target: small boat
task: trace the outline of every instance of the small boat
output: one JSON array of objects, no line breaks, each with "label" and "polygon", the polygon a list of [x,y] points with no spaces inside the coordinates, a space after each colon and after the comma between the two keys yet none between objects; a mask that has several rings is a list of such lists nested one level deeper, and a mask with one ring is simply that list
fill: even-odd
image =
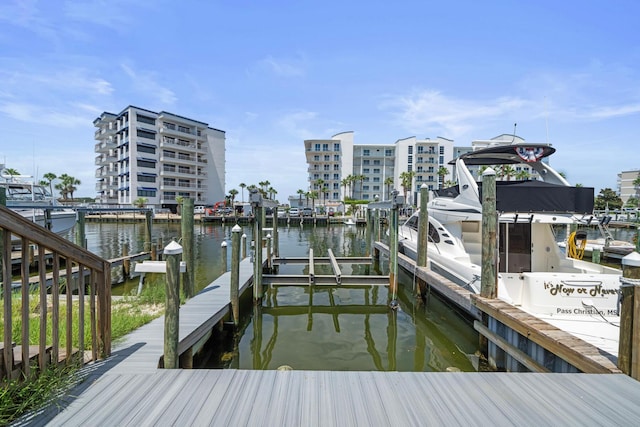
[{"label": "small boat", "polygon": [[[464,288],[476,293],[480,292],[482,245],[482,183],[476,181],[472,172],[476,167],[508,165],[515,169],[529,167],[536,171],[541,180],[496,181],[496,202],[498,215],[498,298],[567,332],[571,333],[613,355],[617,355],[619,336],[619,296],[621,270],[569,257],[558,247],[553,227],[587,226],[594,220],[593,210],[594,192],[593,188],[571,186],[559,173],[551,168],[545,159],[556,150],[548,144],[507,143],[493,145],[464,154],[454,160],[457,185],[432,192],[427,206],[429,220],[427,254],[429,268]],[[399,250],[411,257],[417,257],[418,213],[414,213],[399,229]]]},{"label": "small boat", "polygon": [[14,176],[6,173],[5,169],[0,169],[0,188],[4,188],[6,192],[6,197],[7,207],[23,216],[44,227],[48,228],[52,231],[58,234],[63,234],[70,230],[76,223],[76,214],[74,210],[60,206],[46,187],[29,181],[25,180],[26,176]]},{"label": "small boat", "polygon": [[348,218],[344,223],[346,225],[356,225],[356,223],[352,218]]}]

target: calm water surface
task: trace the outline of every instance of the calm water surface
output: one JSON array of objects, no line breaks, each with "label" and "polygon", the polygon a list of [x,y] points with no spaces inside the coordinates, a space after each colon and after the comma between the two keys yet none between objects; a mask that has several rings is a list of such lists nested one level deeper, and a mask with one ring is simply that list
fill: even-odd
[{"label": "calm water surface", "polygon": [[[308,287],[272,287],[266,290],[262,306],[254,308],[250,300],[244,306],[245,319],[239,335],[228,334],[226,340],[217,340],[205,346],[206,357],[199,361],[200,368],[275,369],[285,364],[297,370],[443,371],[451,368],[466,371],[478,370],[477,356],[478,336],[469,320],[461,317],[448,306],[432,296],[424,303],[417,303],[413,295],[413,277],[400,272],[399,310],[395,311],[388,308],[390,297],[385,286],[365,286],[361,288],[319,287],[311,294]],[[365,256],[365,227],[338,226],[297,226],[279,227],[280,256],[306,256],[311,246],[316,257],[326,256],[330,247],[337,256]],[[196,225],[196,284],[198,289],[204,288],[226,270],[221,261],[221,242],[226,241],[230,248],[231,225]],[[144,250],[144,224],[108,224],[86,223],[88,249],[106,258],[121,256],[123,244],[129,244],[131,254]],[[343,274],[388,274],[388,260],[382,260],[378,265],[340,265]],[[153,241],[161,237],[165,245],[173,238],[180,238],[180,224],[153,224]],[[306,274],[309,268],[304,265],[287,265],[280,268],[282,274]],[[128,293],[137,288],[137,278],[114,288],[114,294]],[[315,274],[330,274],[329,267],[317,266]],[[252,238],[252,227],[243,227],[249,243]]]}]

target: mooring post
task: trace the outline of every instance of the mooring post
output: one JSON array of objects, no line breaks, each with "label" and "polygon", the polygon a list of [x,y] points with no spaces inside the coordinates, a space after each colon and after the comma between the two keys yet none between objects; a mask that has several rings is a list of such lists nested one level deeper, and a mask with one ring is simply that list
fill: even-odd
[{"label": "mooring post", "polygon": [[[232,229],[232,246],[231,250],[232,254],[231,259],[230,286],[230,297],[232,309],[232,314],[235,327],[239,326],[239,277],[240,255],[240,250],[241,238],[240,234],[242,230],[240,226],[236,224]],[[246,239],[246,236],[242,236]]]},{"label": "mooring post", "polygon": [[85,221],[85,209],[78,209],[76,212],[76,227],[75,232],[76,244],[86,249],[86,244]]},{"label": "mooring post", "polygon": [[273,252],[274,256],[279,257],[279,247],[278,224],[278,208],[276,205],[273,209],[273,227],[272,225],[273,231]]},{"label": "mooring post", "polygon": [[122,254],[124,258],[123,263],[123,267],[122,272],[125,279],[129,276],[130,272],[130,268],[131,262],[129,257],[128,259],[129,253],[129,247],[128,243],[123,243]]},{"label": "mooring post", "polygon": [[496,201],[496,172],[491,168],[487,168],[482,175],[482,225],[481,274],[481,296],[487,298],[497,298],[497,247],[497,224]]},{"label": "mooring post", "polygon": [[177,369],[179,364],[178,346],[179,332],[179,311],[180,299],[179,295],[180,283],[180,259],[184,249],[175,241],[171,241],[164,249],[164,253],[167,257],[166,266],[166,286],[165,309],[164,336],[164,368],[169,369]]},{"label": "mooring post", "polygon": [[247,235],[243,233],[241,237],[242,256],[242,259],[245,259],[247,256]]},{"label": "mooring post", "polygon": [[620,332],[618,359],[618,366],[622,372],[632,377],[637,380],[640,380],[640,254],[637,252],[633,252],[622,259],[623,275],[620,279],[621,283],[621,289]]},{"label": "mooring post", "polygon": [[377,208],[375,212],[375,223],[376,241],[380,241],[381,239],[381,219],[380,212],[381,214],[381,209]]},{"label": "mooring post", "polygon": [[144,250],[145,252],[149,252],[151,247],[152,234],[153,212],[151,209],[145,210],[145,226],[146,226]]},{"label": "mooring post", "polygon": [[272,254],[271,250],[272,246],[272,239],[271,234],[267,234],[266,238],[266,242],[267,262],[267,267],[268,271],[271,271],[272,261]]},{"label": "mooring post", "polygon": [[373,220],[373,209],[367,208],[366,213],[366,234],[365,239],[366,251],[365,256],[371,257],[372,255],[373,239],[374,227]]},{"label": "mooring post", "polygon": [[154,261],[157,260],[157,246],[153,243],[155,242],[151,242],[151,248],[150,255],[150,259]]},{"label": "mooring post", "polygon": [[417,258],[417,266],[422,267],[426,267],[427,265],[428,231],[429,226],[427,205],[428,201],[428,187],[426,184],[422,184],[420,188],[420,203],[419,210],[418,233]]},{"label": "mooring post", "polygon": [[228,246],[226,241],[221,242],[221,258],[222,268],[223,272],[227,272],[227,262],[228,258],[227,253],[227,246]]},{"label": "mooring post", "polygon": [[398,307],[397,298],[398,276],[398,219],[401,202],[398,195],[398,191],[394,189],[392,192],[392,205],[390,213],[389,240],[390,261],[389,270],[390,268],[389,283],[391,299],[390,307],[394,309]]},{"label": "mooring post", "polygon": [[636,252],[640,252],[640,225],[637,226],[636,235]]},{"label": "mooring post", "polygon": [[[184,286],[185,296],[189,298],[193,297],[195,290],[195,262],[194,239],[194,200],[190,198],[184,198],[182,203],[181,218],[181,230],[183,251],[182,260],[186,262],[186,273],[184,277]],[[225,272],[226,270],[226,263],[225,265]]]},{"label": "mooring post", "polygon": [[164,246],[162,237],[158,237],[157,241],[157,245],[158,251],[157,259],[161,261],[162,259],[162,249]]},{"label": "mooring post", "polygon": [[592,262],[598,264],[600,263],[601,259],[601,253],[599,248],[594,248],[592,251]]},{"label": "mooring post", "polygon": [[254,302],[255,303],[261,300],[263,295],[262,288],[262,232],[263,216],[262,199],[260,193],[258,193],[257,189],[253,189],[250,194],[250,198],[254,214],[254,275],[253,280]]}]

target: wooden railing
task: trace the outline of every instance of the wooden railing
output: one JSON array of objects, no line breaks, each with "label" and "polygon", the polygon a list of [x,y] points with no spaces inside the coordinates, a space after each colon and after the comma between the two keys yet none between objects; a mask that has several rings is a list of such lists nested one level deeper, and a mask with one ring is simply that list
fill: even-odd
[{"label": "wooden railing", "polygon": [[[50,363],[70,362],[76,358],[85,362],[109,356],[111,352],[111,283],[109,262],[57,235],[5,207],[0,204],[0,241],[2,297],[3,301],[3,342],[0,354],[0,380],[18,377],[22,374],[29,378],[32,363],[36,360],[40,372]],[[36,312],[39,318],[39,331],[30,331],[29,320]],[[12,308],[18,304],[22,319],[18,322],[12,319]],[[21,330],[19,339],[13,337],[16,323]],[[89,328],[90,343],[85,344],[85,327]],[[37,335],[37,345],[30,345],[30,338]],[[60,313],[61,301],[67,305],[64,313]],[[33,256],[34,266],[30,272],[30,252]],[[89,311],[87,326],[85,321],[86,307]],[[19,269],[19,279],[13,280]],[[30,307],[31,303],[37,303],[37,308]],[[74,331],[74,317],[77,325]],[[65,336],[61,337],[61,330]]]}]

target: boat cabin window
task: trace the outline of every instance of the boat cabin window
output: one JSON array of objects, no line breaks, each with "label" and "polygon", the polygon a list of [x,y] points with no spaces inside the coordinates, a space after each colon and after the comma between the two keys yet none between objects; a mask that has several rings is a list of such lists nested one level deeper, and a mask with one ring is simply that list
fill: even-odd
[{"label": "boat cabin window", "polygon": [[[429,223],[428,238],[430,242],[439,243],[440,241],[440,237],[436,227],[433,226],[433,224]],[[418,216],[412,216],[406,221],[405,226],[409,227],[417,232],[419,225]]]},{"label": "boat cabin window", "polygon": [[527,272],[531,272],[531,225],[528,223],[500,223],[499,246],[499,272],[509,272],[514,273]]}]

